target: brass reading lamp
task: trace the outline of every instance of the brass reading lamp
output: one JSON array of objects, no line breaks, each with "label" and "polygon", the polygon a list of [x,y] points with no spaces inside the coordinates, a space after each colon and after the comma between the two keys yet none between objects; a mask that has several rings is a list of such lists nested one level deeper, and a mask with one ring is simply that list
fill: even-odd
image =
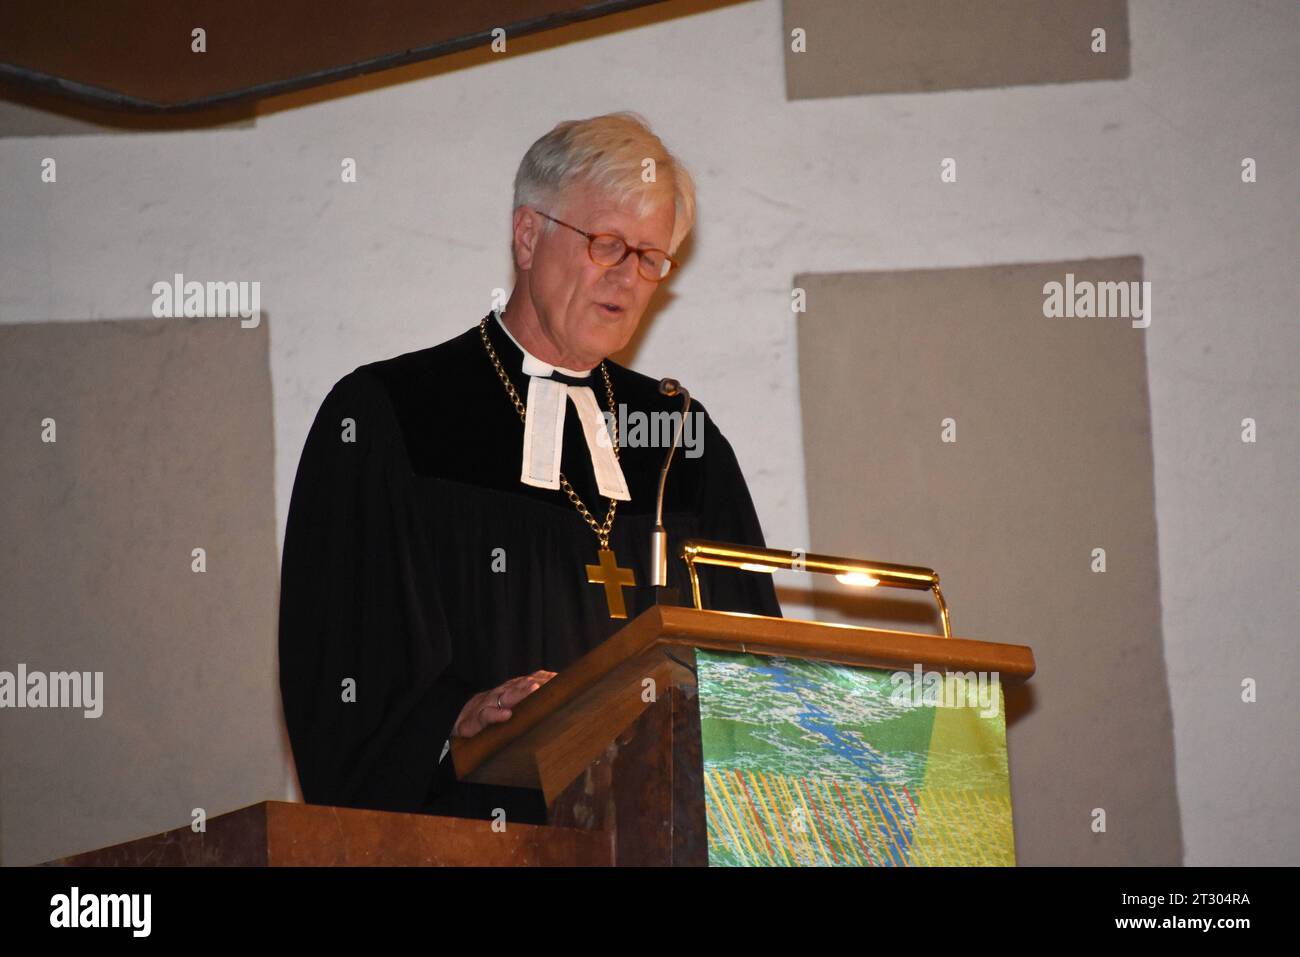
[{"label": "brass reading lamp", "polygon": [[695,609],[703,609],[697,566],[701,564],[730,567],[754,572],[771,573],[779,569],[785,569],[835,575],[841,583],[858,587],[884,586],[933,591],[940,613],[944,637],[951,638],[949,612],[941,591],[939,575],[931,569],[925,567],[866,561],[850,558],[755,547],[721,542],[694,539],[683,542],[681,553],[689,572]]},{"label": "brass reading lamp", "polygon": [[[683,543],[681,553],[689,572],[695,609],[703,610],[697,564],[718,565],[756,572],[772,573],[780,568],[835,575],[841,583],[858,587],[886,586],[932,591],[939,607],[944,637],[951,638],[949,612],[940,588],[939,575],[929,568],[747,546],[707,540],[688,540]],[[680,442],[692,401],[689,393],[677,379],[665,378],[660,381],[659,392],[668,397],[682,397],[683,403],[673,440],[660,473],[654,526],[651,535],[650,564],[650,585],[660,588],[668,587],[668,535],[662,519],[666,481],[673,454]]]}]

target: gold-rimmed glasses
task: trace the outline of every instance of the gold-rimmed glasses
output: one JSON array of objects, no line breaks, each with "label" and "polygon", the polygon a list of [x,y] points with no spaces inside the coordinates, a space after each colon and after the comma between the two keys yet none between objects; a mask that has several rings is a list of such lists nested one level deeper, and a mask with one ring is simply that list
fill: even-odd
[{"label": "gold-rimmed glasses", "polygon": [[539,210],[534,210],[545,218],[575,231],[587,239],[589,256],[594,263],[606,268],[612,268],[621,264],[633,252],[638,253],[638,272],[643,278],[656,283],[667,277],[672,270],[680,264],[665,251],[655,248],[638,248],[630,246],[625,240],[615,234],[603,233],[591,233],[557,219]]}]

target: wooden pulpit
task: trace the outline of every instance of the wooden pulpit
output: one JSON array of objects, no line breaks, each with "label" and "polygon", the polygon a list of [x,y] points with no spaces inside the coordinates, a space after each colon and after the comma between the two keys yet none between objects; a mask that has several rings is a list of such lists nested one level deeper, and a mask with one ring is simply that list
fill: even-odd
[{"label": "wooden pulpit", "polygon": [[864,668],[999,673],[1003,687],[1025,681],[1035,670],[1032,650],[1024,646],[662,605],[649,609],[515,706],[512,718],[469,738],[454,738],[450,757],[460,780],[535,789],[545,797],[548,825],[512,824],[495,830],[488,821],[266,802],[211,819],[202,835],[186,828],[52,862],[59,865],[142,864],[344,865],[371,864],[706,865],[708,860],[705,788],[696,682],[696,649],[811,659]]}]

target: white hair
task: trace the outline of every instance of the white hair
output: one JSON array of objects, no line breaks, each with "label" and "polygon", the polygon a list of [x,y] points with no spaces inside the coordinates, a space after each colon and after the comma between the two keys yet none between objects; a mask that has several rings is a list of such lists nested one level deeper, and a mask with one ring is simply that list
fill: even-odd
[{"label": "white hair", "polygon": [[[672,256],[693,227],[695,218],[695,187],[693,177],[649,128],[643,117],[629,110],[584,119],[561,122],[531,145],[521,161],[515,177],[513,210],[524,204],[549,212],[548,206],[563,198],[571,187],[591,189],[609,196],[620,204],[629,203],[641,218],[671,202],[674,210],[674,226],[668,253]],[[654,160],[654,182],[644,181],[645,159]],[[543,235],[557,227],[549,220],[543,219]]]}]

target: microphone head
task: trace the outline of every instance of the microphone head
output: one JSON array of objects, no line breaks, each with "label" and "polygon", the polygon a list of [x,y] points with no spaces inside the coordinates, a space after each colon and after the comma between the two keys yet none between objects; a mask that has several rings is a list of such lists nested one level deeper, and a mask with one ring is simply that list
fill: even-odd
[{"label": "microphone head", "polygon": [[659,384],[659,391],[663,394],[670,397],[677,395],[680,391],[680,384],[677,380],[670,378],[663,378]]}]

